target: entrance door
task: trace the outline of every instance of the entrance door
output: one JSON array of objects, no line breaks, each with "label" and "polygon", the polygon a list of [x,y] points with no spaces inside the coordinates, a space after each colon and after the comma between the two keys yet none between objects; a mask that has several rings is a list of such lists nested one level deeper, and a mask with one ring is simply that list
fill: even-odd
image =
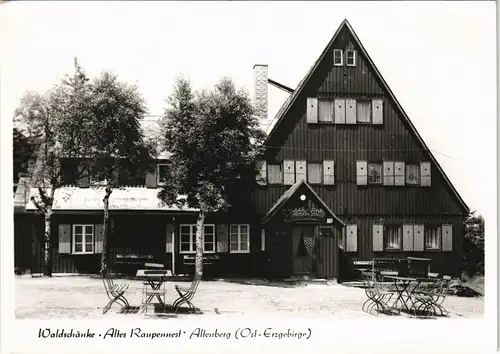
[{"label": "entrance door", "polygon": [[313,246],[314,226],[310,225],[296,225],[293,227],[292,238],[292,248],[293,270],[293,274],[300,275],[311,274],[313,270]]}]

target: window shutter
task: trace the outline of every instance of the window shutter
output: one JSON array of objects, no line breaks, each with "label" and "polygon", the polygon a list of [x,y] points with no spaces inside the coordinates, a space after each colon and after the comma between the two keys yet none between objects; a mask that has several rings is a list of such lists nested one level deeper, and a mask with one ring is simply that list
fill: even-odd
[{"label": "window shutter", "polygon": [[346,228],[346,252],[357,252],[357,225],[347,225]]},{"label": "window shutter", "polygon": [[431,166],[430,162],[421,162],[420,172],[421,174],[421,185],[424,186],[431,186]]},{"label": "window shutter", "polygon": [[357,185],[367,185],[367,161],[357,161]]},{"label": "window shutter", "polygon": [[103,236],[104,238],[103,230],[104,232],[103,224],[96,224],[94,227],[95,237],[94,235],[95,239],[94,253],[102,253],[103,251]]},{"label": "window shutter", "polygon": [[352,99],[346,99],[345,103],[346,119],[346,124],[356,124],[356,100]]},{"label": "window shutter", "polygon": [[424,225],[414,225],[413,229],[414,245],[414,251],[424,251]]},{"label": "window shutter", "polygon": [[335,99],[334,101],[335,107],[334,111],[335,119],[335,123],[338,124],[344,124],[346,123],[345,112],[345,99]]},{"label": "window shutter", "polygon": [[373,124],[383,124],[383,100],[375,99],[377,100],[372,100]]},{"label": "window shutter", "polygon": [[266,185],[267,183],[267,164],[265,160],[261,160],[257,162],[257,171],[256,180],[258,184],[262,185]]},{"label": "window shutter", "polygon": [[307,123],[318,123],[318,102],[317,98],[307,98]]},{"label": "window shutter", "polygon": [[376,252],[383,251],[384,249],[384,242],[383,225],[381,224],[374,224],[373,227],[373,251]]},{"label": "window shutter", "polygon": [[383,164],[383,174],[384,178],[383,183],[385,185],[391,186],[394,185],[394,162],[392,161],[384,161]]},{"label": "window shutter", "polygon": [[405,184],[405,163],[403,162],[394,162],[394,177],[395,175],[394,181],[394,185],[399,186],[404,186]]},{"label": "window shutter", "polygon": [[261,229],[261,251],[265,251],[265,229]]},{"label": "window shutter", "polygon": [[217,225],[218,230],[217,235],[217,252],[228,252],[229,248],[228,226],[227,224]]},{"label": "window shutter", "polygon": [[452,225],[442,225],[442,250],[445,251],[452,251],[453,249],[452,244],[453,246],[453,240]]},{"label": "window shutter", "polygon": [[324,160],[323,163],[323,172],[324,176],[323,177],[323,181],[325,185],[334,185],[334,161],[332,160]]},{"label": "window shutter", "polygon": [[81,188],[88,188],[90,184],[90,176],[88,170],[88,169],[83,170],[83,166],[79,165],[78,168],[78,175],[79,177],[76,182],[76,185]]},{"label": "window shutter", "polygon": [[403,251],[413,251],[414,241],[413,229],[413,225],[403,225],[403,241],[402,239],[403,246],[402,244]]},{"label": "window shutter", "polygon": [[295,161],[293,160],[285,160],[283,161],[284,171],[284,185],[293,185],[295,182]]},{"label": "window shutter", "polygon": [[167,224],[166,227],[166,250],[165,248],[166,253],[172,253],[173,251],[173,245],[174,229],[174,225],[172,224]]},{"label": "window shutter", "polygon": [[145,180],[145,183],[147,188],[156,188],[157,186],[157,174],[156,176],[157,170],[157,165],[155,165],[155,168],[153,172],[147,172]]},{"label": "window shutter", "polygon": [[60,224],[59,227],[59,247],[58,252],[61,254],[66,254],[71,253],[71,225],[69,224]]},{"label": "window shutter", "polygon": [[295,161],[296,177],[296,181],[306,180],[307,179],[306,168],[306,161],[300,160],[302,161]]}]

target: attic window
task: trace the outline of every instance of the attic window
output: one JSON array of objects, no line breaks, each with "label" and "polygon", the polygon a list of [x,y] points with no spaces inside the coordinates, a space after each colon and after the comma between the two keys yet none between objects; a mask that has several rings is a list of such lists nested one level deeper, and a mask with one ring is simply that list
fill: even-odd
[{"label": "attic window", "polygon": [[347,66],[355,66],[356,64],[356,54],[355,50],[347,50],[346,53],[346,62]]},{"label": "attic window", "polygon": [[334,65],[337,66],[342,66],[343,64],[343,51],[340,49],[334,49]]}]

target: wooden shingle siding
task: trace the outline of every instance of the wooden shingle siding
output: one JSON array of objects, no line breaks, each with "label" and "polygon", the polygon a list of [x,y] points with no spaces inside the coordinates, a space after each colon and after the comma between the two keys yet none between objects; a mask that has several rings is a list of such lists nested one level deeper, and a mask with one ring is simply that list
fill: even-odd
[{"label": "wooden shingle siding", "polygon": [[284,173],[284,185],[293,185],[295,182],[295,161],[291,160],[285,160],[283,161]]},{"label": "wooden shingle siding", "polygon": [[311,123],[313,124],[318,123],[318,102],[317,98],[314,98],[310,97],[308,98],[307,99],[307,123]]}]

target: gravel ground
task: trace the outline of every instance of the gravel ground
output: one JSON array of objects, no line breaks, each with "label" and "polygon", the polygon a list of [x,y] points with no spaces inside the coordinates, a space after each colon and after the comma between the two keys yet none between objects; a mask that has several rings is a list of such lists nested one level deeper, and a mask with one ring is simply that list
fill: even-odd
[{"label": "gravel ground", "polygon": [[[300,287],[284,287],[264,285],[250,285],[218,281],[204,281],[200,284],[193,303],[204,313],[200,316],[226,316],[232,318],[236,316],[268,318],[294,317],[309,318],[357,319],[368,318],[389,318],[385,315],[372,316],[362,311],[361,307],[366,298],[364,290],[337,284],[331,285],[311,285]],[[16,317],[38,319],[67,319],[124,317],[145,316],[142,312],[123,314],[119,313],[120,307],[116,305],[106,314],[102,315],[102,308],[106,305],[107,300],[101,280],[84,276],[76,276],[45,278],[32,278],[28,276],[17,276],[16,281]],[[463,298],[448,296],[444,303],[453,318],[482,318],[484,309],[484,298]],[[125,296],[133,307],[141,304],[142,282],[135,280],[117,280],[116,283],[125,282],[131,285]],[[188,285],[188,283],[167,282],[167,302],[172,303],[176,298],[173,284]],[[179,314],[178,319],[187,319],[191,315]],[[390,316],[395,319],[400,316]]]}]

